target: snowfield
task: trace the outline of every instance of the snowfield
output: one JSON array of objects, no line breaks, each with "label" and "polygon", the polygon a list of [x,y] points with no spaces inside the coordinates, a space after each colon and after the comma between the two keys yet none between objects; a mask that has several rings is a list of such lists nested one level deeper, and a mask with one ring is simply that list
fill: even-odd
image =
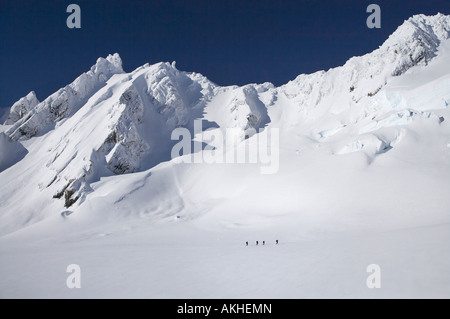
[{"label": "snowfield", "polygon": [[[125,74],[118,54],[98,59],[95,65],[72,83],[39,103],[33,91],[14,104],[0,129],[0,298],[450,298],[450,16],[439,14],[435,16],[416,15],[408,20],[378,49],[364,56],[351,58],[344,66],[300,76],[279,88],[269,83],[219,87],[200,74],[179,71],[173,63],[148,64]],[[195,120],[203,120],[203,129],[237,130],[241,148],[255,142],[264,131],[279,130],[279,143],[276,147],[278,170],[272,174],[261,174],[261,163],[180,163],[180,159],[171,159],[171,149],[179,141],[170,139],[174,129],[184,127],[195,136]],[[66,266],[79,264],[81,288],[68,289]],[[367,287],[368,265],[379,264],[381,288],[371,289]],[[205,156],[220,143],[209,141],[209,148],[199,154]],[[226,153],[230,151],[219,147],[216,151]]]}]

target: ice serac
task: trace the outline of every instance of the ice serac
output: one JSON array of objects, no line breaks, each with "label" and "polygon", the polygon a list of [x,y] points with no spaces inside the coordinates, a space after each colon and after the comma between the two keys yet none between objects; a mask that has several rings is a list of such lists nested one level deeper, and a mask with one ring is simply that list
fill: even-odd
[{"label": "ice serac", "polygon": [[13,139],[18,141],[21,137],[30,138],[37,135],[46,128],[51,129],[54,124],[59,121],[70,116],[75,112],[97,91],[101,88],[112,75],[124,72],[122,66],[120,57],[117,53],[106,58],[99,58],[96,63],[88,72],[84,73],[76,79],[70,84],[51,95],[47,99],[31,108],[27,113],[22,115],[6,133]]},{"label": "ice serac", "polygon": [[31,111],[35,106],[39,104],[39,102],[34,91],[32,91],[23,97],[13,104],[11,108],[8,116],[5,122],[5,125],[11,125],[15,123],[21,119]]}]

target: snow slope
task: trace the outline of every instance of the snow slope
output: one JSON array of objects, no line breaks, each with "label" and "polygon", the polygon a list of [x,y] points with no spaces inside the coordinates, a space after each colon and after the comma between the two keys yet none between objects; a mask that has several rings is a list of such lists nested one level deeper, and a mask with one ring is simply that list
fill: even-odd
[{"label": "snow slope", "polygon": [[[439,14],[435,16],[416,15],[408,20],[378,49],[364,56],[352,58],[342,67],[300,76],[279,88],[269,83],[221,88],[199,74],[179,71],[173,63],[148,64],[124,74],[118,54],[99,59],[91,70],[40,103],[29,94],[14,105],[0,135],[2,154],[12,146],[20,155],[6,161],[0,177],[0,297],[130,297],[177,298],[420,297],[450,297],[450,248],[450,206],[447,199],[450,189],[450,17]],[[264,131],[279,129],[278,170],[275,174],[261,174],[262,164],[190,164],[171,159],[171,133],[175,128],[186,127],[193,137],[195,119],[203,120],[203,129],[238,129],[241,149],[256,142]],[[82,288],[71,290],[65,286],[67,264],[79,264],[82,270]],[[367,289],[367,266],[376,263],[382,268],[382,289]],[[265,240],[268,245],[255,247],[255,240]],[[198,153],[202,156],[212,155],[210,148]],[[228,149],[215,149],[226,154]]]}]

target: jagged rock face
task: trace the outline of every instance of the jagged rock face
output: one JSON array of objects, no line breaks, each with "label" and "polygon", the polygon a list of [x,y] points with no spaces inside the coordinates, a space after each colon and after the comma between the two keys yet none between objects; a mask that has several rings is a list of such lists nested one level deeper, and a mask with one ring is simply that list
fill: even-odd
[{"label": "jagged rock face", "polygon": [[[420,15],[407,20],[380,48],[365,56],[351,58],[344,66],[307,75],[303,74],[281,87],[275,87],[269,83],[247,85],[243,87],[219,87],[200,74],[178,71],[173,63],[147,64],[129,73],[124,73],[118,54],[99,59],[91,69],[40,103],[32,92],[13,105],[7,123],[6,135],[13,141],[31,140],[27,144],[40,143],[29,155],[38,157],[37,163],[23,168],[34,173],[38,166],[44,178],[38,181],[39,191],[47,193],[68,205],[78,205],[91,190],[91,184],[105,176],[138,172],[169,159],[172,129],[184,127],[192,130],[194,119],[203,119],[222,129],[238,128],[240,140],[252,138],[258,131],[267,127],[279,128],[320,143],[332,139],[342,131],[349,137],[332,149],[331,153],[339,155],[359,151],[380,154],[387,151],[401,141],[404,134],[394,127],[422,118],[438,120],[434,114],[407,109],[417,105],[383,89],[386,85],[405,74],[409,69],[429,63],[436,55],[439,44],[450,37],[450,17],[442,15],[428,17]],[[443,86],[440,90],[443,99],[447,102],[448,88]],[[373,133],[380,128],[390,129],[382,134]]]},{"label": "jagged rock face", "polygon": [[149,146],[142,137],[138,134],[137,126],[142,123],[144,112],[144,108],[143,103],[135,87],[132,85],[122,94],[116,107],[123,108],[122,112],[113,130],[107,138],[101,149],[106,152],[107,166],[110,170],[117,174],[130,173],[137,171],[140,165],[141,155],[149,150]]},{"label": "jagged rock face", "polygon": [[450,38],[450,24],[446,16],[439,14],[432,17],[428,17],[423,15],[419,15],[409,19],[395,32],[389,38],[383,45],[381,49],[386,53],[395,58],[395,66],[391,75],[397,76],[402,74],[415,65],[422,64],[427,64],[436,54],[437,49],[441,41]]}]

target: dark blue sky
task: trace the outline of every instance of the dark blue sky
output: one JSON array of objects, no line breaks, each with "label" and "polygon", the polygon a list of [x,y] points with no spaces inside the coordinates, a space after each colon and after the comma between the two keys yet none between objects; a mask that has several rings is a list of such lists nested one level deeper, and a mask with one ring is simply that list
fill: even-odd
[{"label": "dark blue sky", "polygon": [[[188,0],[142,1],[86,0],[0,0],[0,106],[7,107],[33,89],[40,100],[69,83],[76,77],[93,65],[98,57],[117,52],[121,55],[125,71],[129,72],[147,62],[176,61],[179,70],[200,72],[219,85],[258,83],[269,81],[277,85],[283,84],[302,73],[309,73],[341,65],[350,57],[367,53],[378,47],[404,20],[417,13],[434,14],[438,12],[450,14],[450,0],[379,1],[373,0],[338,1],[330,0],[302,1]],[[369,3],[378,3],[381,7],[382,29],[368,29],[366,25],[366,9]],[[66,25],[66,7],[74,2],[81,7],[81,29],[68,29]]]}]

